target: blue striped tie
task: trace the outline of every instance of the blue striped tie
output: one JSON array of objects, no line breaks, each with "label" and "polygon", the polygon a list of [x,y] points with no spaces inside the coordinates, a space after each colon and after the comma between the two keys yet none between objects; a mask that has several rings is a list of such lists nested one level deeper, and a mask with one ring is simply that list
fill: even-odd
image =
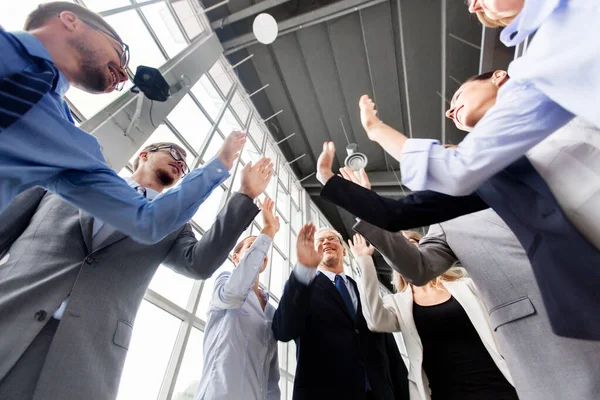
[{"label": "blue striped tie", "polygon": [[3,78],[0,81],[0,132],[16,122],[42,99],[44,95],[52,89],[57,75],[55,70],[49,62],[43,59],[36,58],[36,63],[19,72]]}]

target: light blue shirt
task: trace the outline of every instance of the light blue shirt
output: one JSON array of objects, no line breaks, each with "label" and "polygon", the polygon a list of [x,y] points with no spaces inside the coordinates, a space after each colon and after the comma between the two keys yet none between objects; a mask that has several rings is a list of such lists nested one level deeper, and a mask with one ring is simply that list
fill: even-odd
[{"label": "light blue shirt", "polygon": [[[216,279],[204,335],[204,366],[196,400],[277,400],[281,397],[278,382],[280,378],[277,351],[277,342],[274,338],[271,327],[275,309],[268,301],[264,311],[253,288],[272,241],[267,235],[260,234],[244,256],[233,272],[223,272]],[[272,265],[272,268],[284,268],[284,265]],[[268,294],[264,292],[266,301]]]},{"label": "light blue shirt", "polygon": [[[209,194],[229,176],[227,169],[219,159],[215,158],[202,167],[189,173],[179,186],[158,197],[151,203],[135,191],[106,164],[97,139],[73,125],[70,113],[63,98],[70,84],[59,70],[55,70],[58,80],[54,88],[16,122],[1,131],[0,150],[0,213],[16,195],[33,186],[41,186],[57,194],[73,205],[104,221],[137,241],[150,244],[157,242],[189,221]],[[25,32],[8,33],[0,28],[0,80],[22,71],[33,63],[33,57],[45,59],[54,65],[51,56],[41,42],[34,36]]]},{"label": "light blue shirt", "polygon": [[[315,268],[310,268],[303,265],[298,262],[294,268],[293,272],[298,280],[305,285],[309,285],[314,279],[317,273],[321,273],[325,276],[335,285],[335,278],[336,274],[330,271],[322,270],[318,270]],[[347,288],[350,295],[351,299],[355,312],[357,311],[358,305],[358,296],[355,290],[354,286],[344,272],[339,274],[342,278]]]},{"label": "light blue shirt", "polygon": [[511,64],[509,71],[511,78],[499,91],[496,103],[477,125],[455,149],[444,149],[437,140],[419,139],[409,139],[405,144],[400,158],[403,183],[413,190],[432,190],[452,195],[466,195],[472,192],[485,181],[515,161],[536,145],[577,115],[600,127],[600,55],[600,2],[593,0],[527,0],[521,13],[502,33],[502,39],[508,45],[513,45],[523,40],[530,34],[537,31],[525,55]]}]

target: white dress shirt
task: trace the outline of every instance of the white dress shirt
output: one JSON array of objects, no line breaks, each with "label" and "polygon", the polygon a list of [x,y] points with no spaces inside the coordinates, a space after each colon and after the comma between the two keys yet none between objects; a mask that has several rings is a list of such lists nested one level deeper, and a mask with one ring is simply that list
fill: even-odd
[{"label": "white dress shirt", "polygon": [[508,71],[511,78],[499,90],[496,103],[485,115],[472,132],[454,149],[445,149],[436,140],[418,139],[408,139],[403,148],[403,153],[400,157],[403,183],[413,190],[432,190],[452,195],[466,195],[472,192],[486,180],[515,161],[533,147],[577,115],[600,127],[600,72],[600,3],[596,0],[527,0],[519,16],[502,33],[502,38],[507,45],[514,45],[537,30],[524,56],[512,62]]},{"label": "white dress shirt", "polygon": [[[204,335],[204,366],[196,400],[276,400],[280,398],[277,346],[271,327],[275,308],[267,301],[264,311],[253,287],[272,241],[267,235],[260,234],[249,249],[233,272],[223,272],[216,279]],[[283,265],[273,265],[272,268],[283,268]],[[266,301],[269,295],[265,292]]]},{"label": "white dress shirt", "polygon": [[[106,240],[116,229],[100,220],[94,217],[92,235],[92,249],[94,250]],[[125,178],[125,180],[129,186],[135,189],[142,188],[145,190],[145,197],[151,201],[161,193],[149,188],[143,188],[136,181],[131,178]],[[67,297],[61,304],[59,308],[53,313],[53,318],[59,320],[61,319],[68,304],[69,297]]]},{"label": "white dress shirt", "polygon": [[[317,273],[321,273],[325,275],[332,283],[335,287],[335,280],[336,274],[329,271],[306,267],[298,262],[294,268],[293,272],[298,280],[302,283],[306,285],[310,284],[314,279]],[[354,286],[344,272],[339,274],[342,278],[347,288],[350,295],[355,312],[357,311],[358,305],[358,295],[355,290]]]}]

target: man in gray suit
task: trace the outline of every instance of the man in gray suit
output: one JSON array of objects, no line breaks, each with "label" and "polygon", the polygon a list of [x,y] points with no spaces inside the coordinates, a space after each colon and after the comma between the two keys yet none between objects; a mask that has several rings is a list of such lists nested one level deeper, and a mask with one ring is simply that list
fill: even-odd
[{"label": "man in gray suit", "polygon": [[[108,400],[116,397],[136,314],[151,279],[161,263],[177,272],[194,279],[207,279],[224,262],[240,235],[259,212],[253,200],[266,188],[272,173],[272,163],[264,157],[254,165],[247,164],[242,171],[241,187],[219,214],[212,228],[197,241],[190,225],[186,224],[155,245],[143,245],[71,206],[55,195],[38,188],[31,189],[19,195],[0,218],[0,400]],[[151,199],[183,178],[185,151],[173,143],[158,143],[145,147],[134,163],[135,171],[127,183]],[[238,155],[231,149],[233,141],[228,138],[217,155],[229,170]]]},{"label": "man in gray suit", "polygon": [[553,333],[535,280],[525,252],[512,232],[493,210],[489,209],[431,226],[427,235],[421,239],[418,248],[409,242],[401,232],[393,233],[376,227],[364,221],[357,222],[354,229],[368,239],[381,253],[389,264],[415,285],[422,285],[443,273],[458,261],[465,267],[478,289],[488,311],[491,323],[499,341],[501,354],[505,357],[519,396],[522,400],[588,400],[600,398],[600,343],[557,336]]}]

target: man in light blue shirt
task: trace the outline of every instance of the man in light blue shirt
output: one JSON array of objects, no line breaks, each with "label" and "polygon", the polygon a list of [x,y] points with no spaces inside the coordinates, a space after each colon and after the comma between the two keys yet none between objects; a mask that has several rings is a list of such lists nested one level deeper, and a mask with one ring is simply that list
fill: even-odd
[{"label": "man in light blue shirt", "polygon": [[90,93],[107,93],[116,89],[128,79],[125,69],[129,60],[129,48],[100,16],[78,5],[65,2],[44,3],[30,14],[25,25],[26,32],[9,33],[0,28],[0,181],[0,212],[5,209],[15,196],[31,187],[40,186],[57,194],[70,203],[99,218],[124,233],[143,243],[155,243],[187,222],[210,193],[229,176],[228,171],[245,141],[245,133],[236,133],[228,139],[216,158],[185,176],[181,185],[158,197],[151,203],[135,191],[107,165],[97,139],[76,127],[63,97],[71,84]]},{"label": "man in light blue shirt", "polygon": [[[233,252],[233,260],[237,267],[231,272],[223,272],[216,279],[204,336],[204,366],[196,400],[276,400],[280,398],[277,342],[274,338],[271,326],[275,309],[269,302],[269,294],[259,287],[259,276],[266,268],[268,259],[267,255],[273,239],[280,227],[278,218],[274,212],[274,201],[267,198],[262,206],[263,228],[258,237],[254,236],[247,237],[238,243]],[[284,268],[284,265],[272,265],[272,268]]]},{"label": "man in light blue shirt", "polygon": [[[401,165],[403,183],[414,190],[432,190],[452,195],[465,195],[472,192],[489,178],[515,161],[531,148],[577,115],[600,128],[600,73],[600,41],[596,40],[600,35],[600,8],[595,0],[526,0],[521,12],[512,23],[503,30],[501,38],[506,45],[512,46],[521,42],[531,34],[536,33],[524,56],[512,63],[508,72],[512,79],[503,85],[485,115],[481,114],[476,127],[456,148],[446,149],[436,140],[406,138],[403,134],[392,136],[382,134],[380,121],[362,122],[371,139],[381,144]],[[368,98],[363,98],[360,103],[363,115],[372,111],[374,106]],[[457,124],[465,125],[463,114],[466,109],[457,108]]]}]

